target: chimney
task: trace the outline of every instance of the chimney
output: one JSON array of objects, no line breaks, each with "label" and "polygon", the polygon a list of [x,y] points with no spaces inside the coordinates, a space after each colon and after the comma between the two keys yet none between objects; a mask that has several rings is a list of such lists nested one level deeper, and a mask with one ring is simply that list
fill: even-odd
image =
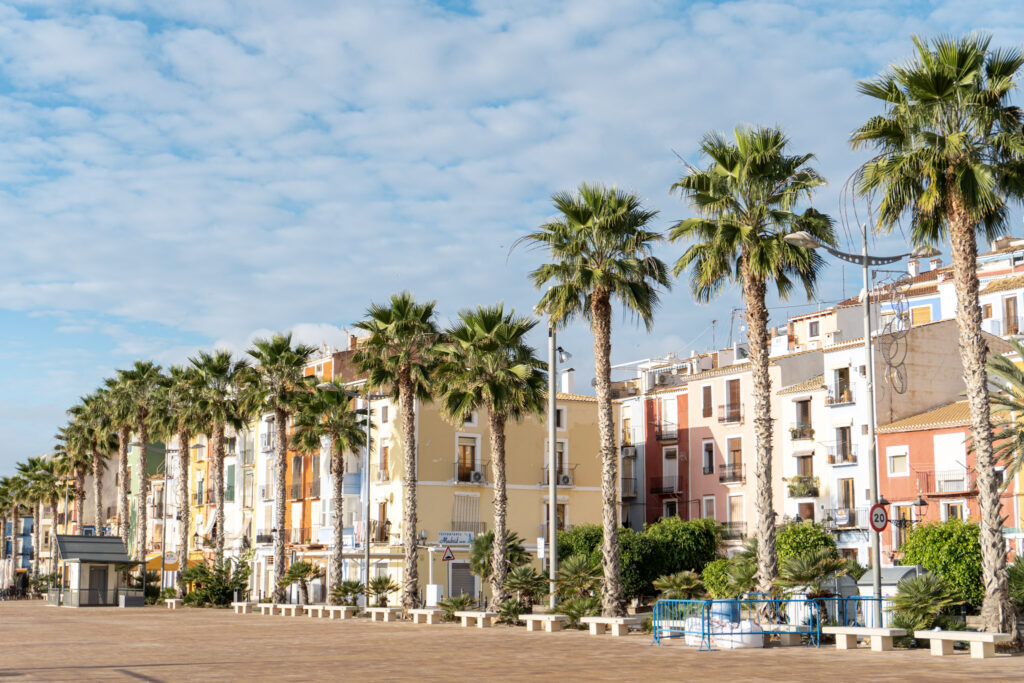
[{"label": "chimney", "polygon": [[568,368],[560,372],[560,391],[563,393],[567,393],[571,394],[574,393],[574,368]]},{"label": "chimney", "polygon": [[929,262],[930,270],[938,270],[942,265],[942,261],[941,257],[933,257]]},{"label": "chimney", "polygon": [[354,350],[357,348],[358,338],[356,335],[350,334],[348,340],[348,350]]},{"label": "chimney", "polygon": [[920,264],[919,260],[915,258],[908,259],[908,272],[911,277],[915,277],[919,275],[920,271]]}]

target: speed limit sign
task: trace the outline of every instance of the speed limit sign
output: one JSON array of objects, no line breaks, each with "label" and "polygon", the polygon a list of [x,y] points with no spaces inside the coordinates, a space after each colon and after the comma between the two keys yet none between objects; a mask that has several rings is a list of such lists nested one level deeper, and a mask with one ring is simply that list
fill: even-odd
[{"label": "speed limit sign", "polygon": [[885,506],[881,504],[874,504],[870,510],[870,525],[873,530],[878,533],[882,533],[885,529],[888,523],[888,515]]}]

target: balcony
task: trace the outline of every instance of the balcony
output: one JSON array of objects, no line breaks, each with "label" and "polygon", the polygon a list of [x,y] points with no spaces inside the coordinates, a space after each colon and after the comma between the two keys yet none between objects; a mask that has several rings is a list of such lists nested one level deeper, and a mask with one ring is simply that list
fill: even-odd
[{"label": "balcony", "polygon": [[826,386],[827,391],[826,398],[826,405],[831,406],[835,406],[848,405],[854,403],[853,393],[851,384],[848,381],[831,384]]},{"label": "balcony", "polygon": [[259,442],[261,452],[269,452],[274,450],[275,446],[275,433],[264,433],[260,435]]},{"label": "balcony", "polygon": [[272,544],[274,539],[272,534],[260,531],[256,535],[256,544]]},{"label": "balcony", "polygon": [[249,443],[242,452],[243,458],[243,466],[252,466],[254,463],[254,456],[255,450],[253,444]]},{"label": "balcony", "polygon": [[815,431],[809,424],[802,424],[802,423],[790,428],[790,435],[792,440],[813,439]]},{"label": "balcony", "polygon": [[678,476],[670,477],[653,477],[649,479],[649,491],[653,494],[671,494],[679,491]]},{"label": "balcony", "polygon": [[304,486],[304,490],[305,498],[319,498],[321,493],[321,482],[318,476]]},{"label": "balcony", "polygon": [[623,499],[637,497],[637,482],[636,478],[621,478],[621,494]]},{"label": "balcony", "polygon": [[743,463],[735,464],[730,463],[723,466],[720,473],[719,479],[721,483],[745,483],[745,469]]},{"label": "balcony", "polygon": [[302,487],[301,482],[293,482],[290,488],[289,493],[289,499],[294,500],[300,500],[302,497]]},{"label": "balcony", "polygon": [[868,524],[868,507],[836,507],[838,508],[827,509],[825,523],[827,527],[840,529],[867,528]]},{"label": "balcony", "polygon": [[454,465],[454,481],[458,483],[476,485],[484,485],[488,483],[487,470],[490,462],[482,463],[477,466],[472,463],[456,462]]},{"label": "balcony", "polygon": [[288,537],[291,544],[308,544],[312,537],[312,531],[310,527],[304,527],[298,528],[294,527],[289,530],[290,532]]},{"label": "balcony", "polygon": [[[558,487],[571,487],[575,486],[574,472],[576,468],[575,465],[570,467],[559,467],[556,471],[557,474],[556,483]],[[541,471],[540,485],[547,486],[549,482],[548,468],[544,467]]]},{"label": "balcony", "polygon": [[933,478],[934,488],[931,489],[937,493],[962,493],[970,491],[973,486],[971,474],[969,470],[962,468],[958,469],[934,472]]},{"label": "balcony", "polygon": [[857,451],[855,446],[851,443],[839,441],[840,442],[833,442],[827,446],[828,450],[828,464],[833,465],[849,465],[857,463]]},{"label": "balcony", "polygon": [[704,464],[702,468],[702,475],[710,475],[714,473],[714,464]]},{"label": "balcony", "polygon": [[727,404],[718,406],[718,422],[725,424],[737,424],[743,422],[743,406],[741,402],[736,404]]},{"label": "balcony", "polygon": [[197,506],[204,505],[204,492],[200,491],[192,494],[192,505]]},{"label": "balcony", "polygon": [[819,494],[819,481],[817,477],[805,475],[798,475],[791,478],[788,484],[788,493],[791,498],[802,498],[817,497]]},{"label": "balcony", "polygon": [[746,535],[746,523],[742,521],[731,521],[723,523],[722,528],[722,534],[723,538],[732,540],[744,538]]},{"label": "balcony", "polygon": [[656,440],[661,441],[674,441],[678,439],[678,424],[666,422],[664,423],[657,423],[653,424],[654,431]]}]

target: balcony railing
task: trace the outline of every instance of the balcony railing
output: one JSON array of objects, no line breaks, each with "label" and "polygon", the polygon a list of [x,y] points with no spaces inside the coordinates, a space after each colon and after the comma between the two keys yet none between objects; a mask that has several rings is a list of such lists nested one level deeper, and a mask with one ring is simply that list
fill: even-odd
[{"label": "balcony railing", "polygon": [[817,497],[819,494],[819,481],[816,476],[798,475],[791,478],[788,484],[788,492],[790,497],[795,498]]},{"label": "balcony railing", "polygon": [[665,494],[674,493],[679,490],[678,480],[678,476],[672,476],[668,477],[651,477],[649,480],[649,492],[656,494]]},{"label": "balcony railing", "polygon": [[[570,487],[575,486],[574,472],[577,467],[574,465],[569,467],[559,467],[556,471],[556,484],[560,487]],[[549,471],[547,467],[541,468],[540,484],[546,486],[549,482]]]},{"label": "balcony railing", "polygon": [[743,423],[743,406],[741,402],[736,404],[727,404],[718,406],[718,422],[723,423]]},{"label": "balcony railing", "polygon": [[828,463],[832,465],[845,465],[857,463],[857,453],[856,448],[852,443],[839,441],[828,444]]},{"label": "balcony railing", "polygon": [[665,422],[663,423],[656,423],[653,425],[654,429],[655,437],[658,441],[673,441],[678,439],[678,425],[674,423]]},{"label": "balcony railing", "polygon": [[746,537],[746,523],[743,521],[731,521],[723,523],[722,530],[723,538],[728,539],[738,539]]},{"label": "balcony railing", "polygon": [[868,525],[868,508],[864,507],[838,507],[827,510],[825,522],[827,527],[844,528],[866,528]]},{"label": "balcony railing", "polygon": [[273,536],[270,532],[258,531],[255,536],[257,544],[269,544],[273,543]]},{"label": "balcony railing", "polygon": [[293,482],[293,483],[290,489],[290,494],[289,499],[293,500],[297,500],[301,499],[302,489],[301,482]]},{"label": "balcony railing", "polygon": [[478,466],[472,463],[456,462],[454,465],[454,478],[456,482],[460,483],[481,485],[488,483],[487,474],[489,463],[482,463]]},{"label": "balcony railing", "polygon": [[479,535],[485,533],[486,529],[486,522],[476,522],[452,520],[448,530],[452,531],[467,532],[471,532],[475,535]]},{"label": "balcony railing", "polygon": [[289,538],[289,542],[293,544],[308,544],[312,537],[310,527],[294,527],[290,529]]},{"label": "balcony railing", "polygon": [[814,430],[809,424],[799,423],[790,429],[790,435],[792,440],[811,439],[814,437]]},{"label": "balcony railing", "polygon": [[197,492],[192,494],[192,505],[197,506],[204,505],[204,492]]},{"label": "balcony railing", "polygon": [[941,493],[948,493],[965,492],[971,490],[972,484],[970,472],[963,468],[951,470],[934,472],[934,491]]},{"label": "balcony railing", "polygon": [[854,402],[852,385],[848,382],[841,382],[827,385],[826,405],[835,406],[852,404]]},{"label": "balcony railing", "polygon": [[621,478],[621,484],[622,498],[635,498],[637,495],[637,482],[636,478]]},{"label": "balcony railing", "polygon": [[253,444],[249,442],[246,446],[243,451],[243,466],[250,466],[254,464],[255,454],[255,449]]},{"label": "balcony railing", "polygon": [[745,481],[745,469],[742,463],[736,464],[727,464],[722,466],[719,478],[721,483],[741,483]]},{"label": "balcony railing", "polygon": [[305,485],[305,498],[319,498],[321,491],[321,481],[319,477],[317,477]]},{"label": "balcony railing", "polygon": [[709,475],[713,474],[715,469],[713,464],[704,464],[702,468],[702,475]]},{"label": "balcony railing", "polygon": [[261,452],[266,452],[273,451],[275,447],[275,433],[262,433],[259,440]]}]

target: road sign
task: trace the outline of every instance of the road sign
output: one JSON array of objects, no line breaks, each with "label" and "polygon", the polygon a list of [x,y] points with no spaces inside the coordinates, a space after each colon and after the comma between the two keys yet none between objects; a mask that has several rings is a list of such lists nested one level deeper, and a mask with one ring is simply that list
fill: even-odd
[{"label": "road sign", "polygon": [[887,512],[885,506],[881,504],[874,504],[870,510],[870,525],[873,530],[878,533],[882,533],[885,529],[889,521]]},{"label": "road sign", "polygon": [[546,539],[543,537],[537,537],[537,551],[538,559],[543,560],[545,559],[546,550],[545,543]]},{"label": "road sign", "polygon": [[450,546],[446,546],[442,556],[442,561],[451,561],[455,559],[453,552]]}]

